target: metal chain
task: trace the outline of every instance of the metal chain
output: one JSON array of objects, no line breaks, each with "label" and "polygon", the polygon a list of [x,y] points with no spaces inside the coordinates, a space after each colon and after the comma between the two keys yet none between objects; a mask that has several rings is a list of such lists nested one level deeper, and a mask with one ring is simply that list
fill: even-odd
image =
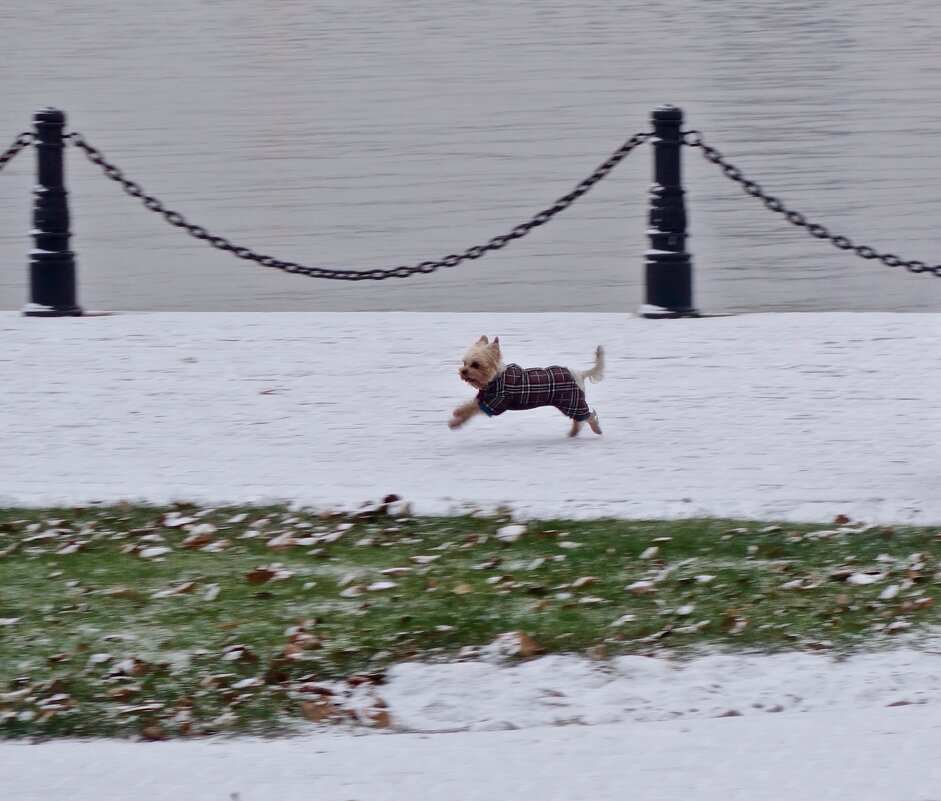
[{"label": "metal chain", "polygon": [[261,265],[316,278],[354,281],[365,280],[382,280],[393,277],[404,278],[420,273],[429,274],[442,267],[453,267],[466,260],[476,260],[488,252],[501,249],[511,241],[523,237],[533,229],[542,225],[570,206],[613,170],[631,151],[651,137],[651,133],[639,133],[630,138],[589,176],[551,206],[505,234],[495,237],[485,244],[472,247],[459,254],[452,254],[436,261],[424,261],[417,265],[360,271],[317,268],[280,260],[234,244],[225,238],[211,234],[204,228],[190,223],[178,212],[168,209],[161,201],[145,193],[139,185],[129,180],[79,133],[70,133],[65,136],[84,152],[89,160],[101,167],[106,176],[119,183],[127,194],[141,199],[145,207],[160,214],[173,226],[185,229],[190,235],[220,250],[227,251],[240,258],[256,262]]},{"label": "metal chain", "polygon": [[868,246],[855,244],[847,237],[833,234],[824,226],[809,222],[803,214],[787,208],[784,203],[777,198],[766,193],[757,182],[746,179],[739,169],[727,161],[719,151],[705,143],[701,132],[697,130],[683,131],[683,143],[688,146],[701,149],[704,156],[707,160],[719,166],[727,177],[740,184],[746,193],[762,200],[767,208],[784,216],[787,221],[798,227],[805,228],[810,235],[819,239],[828,239],[837,249],[850,251],[867,260],[877,259],[889,267],[901,266],[913,273],[929,273],[941,278],[941,264],[929,265],[919,260],[905,260],[893,254],[883,254]]},{"label": "metal chain", "polygon": [[0,170],[22,150],[32,144],[35,139],[35,134],[31,132],[24,132],[19,134],[12,145],[4,152],[0,156]]}]

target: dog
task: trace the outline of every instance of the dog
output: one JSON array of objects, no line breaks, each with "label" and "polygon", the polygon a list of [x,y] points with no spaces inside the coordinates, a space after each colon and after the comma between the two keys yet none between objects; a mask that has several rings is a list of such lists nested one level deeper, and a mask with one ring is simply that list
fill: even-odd
[{"label": "dog", "polygon": [[586,422],[595,434],[602,434],[597,412],[588,406],[585,394],[585,379],[595,382],[602,380],[604,373],[604,350],[602,346],[596,347],[594,365],[586,370],[575,370],[555,365],[545,368],[523,368],[516,364],[504,364],[498,336],[491,343],[486,336],[482,337],[465,352],[459,372],[460,379],[479,391],[476,397],[455,408],[448,424],[451,429],[456,429],[478,414],[497,416],[508,410],[523,410],[546,406],[554,406],[573,421],[567,436],[575,437]]}]

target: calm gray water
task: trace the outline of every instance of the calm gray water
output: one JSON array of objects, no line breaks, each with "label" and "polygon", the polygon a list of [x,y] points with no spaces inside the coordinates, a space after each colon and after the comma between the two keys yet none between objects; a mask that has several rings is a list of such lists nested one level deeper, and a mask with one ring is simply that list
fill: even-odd
[{"label": "calm gray water", "polygon": [[[195,223],[266,254],[319,266],[356,269],[411,264],[457,252],[505,232],[566,193],[633,133],[649,130],[649,111],[666,101],[684,108],[688,123],[761,185],[807,216],[858,243],[933,263],[941,261],[941,77],[936,38],[941,12],[938,0],[837,0],[581,1],[393,0],[167,0],[145,4],[114,0],[5,0],[0,8],[0,148],[30,126],[33,111],[51,104],[135,181]],[[82,304],[88,310],[304,310],[633,311],[642,302],[647,193],[651,179],[652,148],[644,145],[573,208],[503,251],[434,275],[359,285],[284,275],[211,249],[171,227],[108,181],[77,150],[69,149],[67,164]],[[867,262],[808,236],[748,197],[691,149],[683,149],[697,305],[704,312],[847,310],[941,311],[941,280]],[[33,153],[28,150],[0,173],[0,308],[17,309],[26,301]]]}]

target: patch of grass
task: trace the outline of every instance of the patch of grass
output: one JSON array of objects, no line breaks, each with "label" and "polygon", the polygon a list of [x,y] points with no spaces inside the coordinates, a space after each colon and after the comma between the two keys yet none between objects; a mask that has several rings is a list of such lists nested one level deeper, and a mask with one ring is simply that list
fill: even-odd
[{"label": "patch of grass", "polygon": [[522,526],[500,517],[416,518],[379,509],[364,515],[323,515],[280,507],[202,508],[123,505],[74,509],[0,509],[0,736],[114,735],[159,738],[225,731],[282,732],[303,720],[353,720],[366,725],[388,725],[375,689],[387,667],[404,659],[442,660],[468,657],[489,646],[520,657],[548,651],[600,655],[709,646],[752,649],[811,648],[841,651],[890,641],[893,635],[939,623],[934,597],[941,577],[941,529],[927,527],[867,527],[843,521],[828,527],[713,520],[657,521],[531,521]]}]

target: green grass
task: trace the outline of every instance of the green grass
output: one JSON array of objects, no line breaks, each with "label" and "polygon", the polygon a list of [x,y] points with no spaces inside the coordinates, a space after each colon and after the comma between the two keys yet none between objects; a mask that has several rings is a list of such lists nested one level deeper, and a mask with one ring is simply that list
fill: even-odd
[{"label": "green grass", "polygon": [[[932,601],[941,577],[941,530],[936,528],[773,525],[722,520],[660,521],[531,521],[517,541],[504,542],[498,532],[511,521],[498,517],[427,518],[325,515],[274,508],[127,507],[0,511],[0,736],[189,736],[222,731],[282,732],[306,719],[353,717],[343,705],[350,695],[381,682],[386,667],[405,659],[440,660],[462,658],[507,632],[524,631],[540,652],[613,654],[665,650],[678,655],[708,646],[743,649],[815,648],[841,652],[875,646],[938,623],[939,609]],[[147,548],[170,549],[158,558],[145,556]],[[381,715],[363,720],[381,725]]]}]

